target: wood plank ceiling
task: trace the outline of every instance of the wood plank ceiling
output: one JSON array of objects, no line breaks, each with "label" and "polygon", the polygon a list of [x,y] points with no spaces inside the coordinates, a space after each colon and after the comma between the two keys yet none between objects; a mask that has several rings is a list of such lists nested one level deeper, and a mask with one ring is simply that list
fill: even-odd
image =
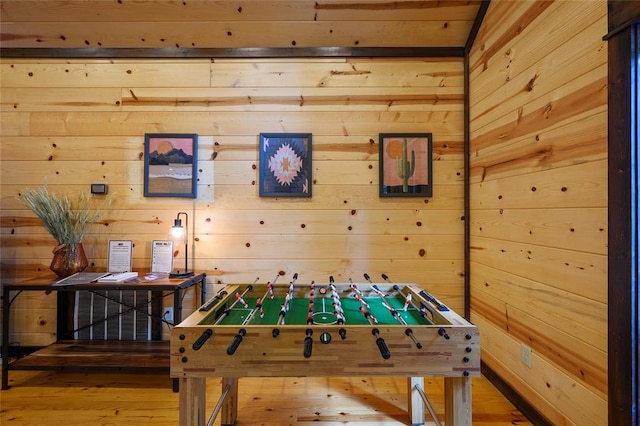
[{"label": "wood plank ceiling", "polygon": [[464,48],[482,4],[482,0],[456,1],[317,0],[280,1],[134,0],[1,0],[0,5],[0,40],[3,56],[16,56],[16,50],[80,49],[84,51],[108,51],[112,49],[162,50],[178,50],[185,56],[194,51],[212,49],[245,49],[284,49],[325,49],[332,48],[367,49],[378,48],[394,50],[399,48],[440,50],[443,55]]}]

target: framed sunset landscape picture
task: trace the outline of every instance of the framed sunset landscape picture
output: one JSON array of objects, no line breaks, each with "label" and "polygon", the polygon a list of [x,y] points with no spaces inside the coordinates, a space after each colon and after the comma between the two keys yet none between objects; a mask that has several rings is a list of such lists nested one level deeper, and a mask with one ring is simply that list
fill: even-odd
[{"label": "framed sunset landscape picture", "polygon": [[197,198],[197,134],[145,134],[144,169],[144,197],[176,197]]},{"label": "framed sunset landscape picture", "polygon": [[259,174],[259,196],[264,197],[312,197],[312,135],[308,133],[260,133],[259,156],[260,161]]}]

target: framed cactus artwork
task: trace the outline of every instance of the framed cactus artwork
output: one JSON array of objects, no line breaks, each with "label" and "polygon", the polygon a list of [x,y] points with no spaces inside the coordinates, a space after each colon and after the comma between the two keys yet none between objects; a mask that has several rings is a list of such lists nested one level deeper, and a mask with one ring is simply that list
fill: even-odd
[{"label": "framed cactus artwork", "polygon": [[432,197],[432,133],[386,133],[379,135],[379,197]]},{"label": "framed cactus artwork", "polygon": [[259,143],[259,196],[264,197],[312,197],[312,135],[308,133],[261,133]]}]

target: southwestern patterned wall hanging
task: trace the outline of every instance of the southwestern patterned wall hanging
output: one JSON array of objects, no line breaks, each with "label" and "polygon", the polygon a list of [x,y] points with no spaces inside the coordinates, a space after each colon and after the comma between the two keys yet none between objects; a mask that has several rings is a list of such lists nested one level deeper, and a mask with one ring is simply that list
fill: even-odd
[{"label": "southwestern patterned wall hanging", "polygon": [[311,197],[312,193],[312,135],[308,133],[261,133],[259,147],[260,152],[259,185],[259,196],[264,197]]},{"label": "southwestern patterned wall hanging", "polygon": [[406,134],[399,133],[397,134],[379,134],[380,197],[432,197],[432,133]]}]

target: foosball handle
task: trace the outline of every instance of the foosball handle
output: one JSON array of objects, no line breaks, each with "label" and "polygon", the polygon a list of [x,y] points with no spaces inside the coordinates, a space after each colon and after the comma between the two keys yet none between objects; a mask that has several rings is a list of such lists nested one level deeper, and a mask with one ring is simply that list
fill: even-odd
[{"label": "foosball handle", "polygon": [[206,329],[198,339],[194,342],[192,346],[193,350],[199,350],[209,338],[213,335],[213,331],[210,329]]},{"label": "foosball handle", "polygon": [[313,340],[311,336],[313,334],[313,330],[311,329],[307,329],[306,332],[306,336],[304,340],[304,349],[303,354],[305,358],[310,358],[312,354],[312,348]]},{"label": "foosball handle", "polygon": [[383,358],[384,359],[388,359],[392,356],[383,338],[379,337],[379,331],[376,327],[372,330],[372,334],[377,337],[376,342],[377,345]]},{"label": "foosball handle", "polygon": [[419,342],[417,340],[415,337],[411,328],[407,328],[405,331],[405,335],[409,336],[412,340],[418,349],[422,349],[423,345]]},{"label": "foosball handle", "polygon": [[450,338],[450,336],[449,336],[444,328],[439,328],[438,333],[439,335],[443,337],[447,340],[451,339]]},{"label": "foosball handle", "polygon": [[304,349],[303,354],[305,358],[310,358],[312,354],[312,344],[313,342],[312,337],[308,336],[304,339]]},{"label": "foosball handle", "polygon": [[233,355],[239,346],[243,339],[243,337],[246,333],[246,329],[240,329],[239,332],[234,338],[232,342],[228,347],[226,351],[228,355]]},{"label": "foosball handle", "polygon": [[380,351],[381,355],[384,359],[388,359],[392,356],[383,338],[379,337],[376,340],[376,344],[377,344]]}]

